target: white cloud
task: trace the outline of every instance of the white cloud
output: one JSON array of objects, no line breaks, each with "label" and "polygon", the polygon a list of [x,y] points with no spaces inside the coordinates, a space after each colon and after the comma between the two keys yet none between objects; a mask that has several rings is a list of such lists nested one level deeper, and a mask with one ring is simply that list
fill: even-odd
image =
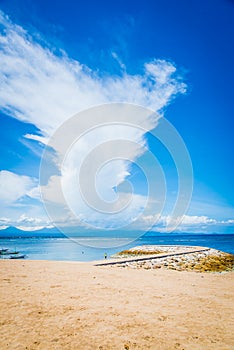
[{"label": "white cloud", "polygon": [[123,71],[126,71],[126,67],[125,65],[117,54],[116,52],[111,52],[112,57],[116,60],[120,67]]},{"label": "white cloud", "polygon": [[[180,223],[176,229],[177,232],[213,232],[220,231],[221,227],[223,228],[232,227],[234,223],[234,219],[220,220],[202,215],[201,216],[193,215],[185,215],[179,218],[174,218],[174,220],[178,220]],[[160,232],[167,232],[167,226],[169,222],[173,219],[170,215],[161,216],[157,214],[154,215],[142,216],[142,230],[147,226],[152,224],[155,222],[157,223],[153,227],[153,231]]]},{"label": "white cloud", "polygon": [[222,220],[219,222],[227,224],[234,225],[234,219],[230,219],[228,220]]},{"label": "white cloud", "polygon": [[184,215],[182,220],[181,225],[194,225],[209,224],[213,224],[217,223],[217,221],[206,216],[192,216]]},{"label": "white cloud", "polygon": [[[154,61],[145,64],[146,72],[147,70],[148,74],[152,76],[160,85],[167,84],[168,80],[172,74],[176,71],[176,68],[171,64],[170,63],[163,60],[152,60]],[[160,62],[160,65],[158,65],[158,62]]]},{"label": "white cloud", "polygon": [[[43,47],[32,39],[22,28],[13,23],[0,11],[0,22],[4,29],[0,38],[0,65],[1,93],[0,106],[8,113],[18,119],[32,123],[39,128],[43,136],[49,136],[65,120],[76,113],[91,106],[109,102],[124,102],[135,103],[158,111],[165,107],[176,94],[185,92],[186,87],[175,75],[176,69],[172,64],[162,60],[154,60],[145,64],[143,74],[131,75],[125,73],[121,76],[100,76],[86,66],[69,58],[65,55],[57,56],[49,49]],[[36,139],[34,135],[26,136]]]},{"label": "white cloud", "polygon": [[25,134],[24,137],[28,139],[37,141],[41,143],[46,143],[48,142],[48,138],[43,137],[43,136],[31,134]]},{"label": "white cloud", "polygon": [[3,170],[1,171],[0,172],[0,201],[3,203],[8,204],[12,203],[16,201],[22,197],[27,196],[25,195],[31,196],[31,192],[34,188],[36,185],[36,181],[33,179],[27,176],[23,176],[15,174],[15,173],[4,170]]},{"label": "white cloud", "polygon": [[50,228],[52,227],[49,221],[44,218],[30,217],[24,213],[19,216],[20,217],[14,218],[0,217],[0,229],[4,229],[10,226],[14,226],[15,227],[23,230],[28,231],[38,230],[47,227],[45,228]]},{"label": "white cloud", "polygon": [[[64,53],[59,56],[55,55],[53,51],[37,42],[22,28],[12,23],[7,16],[0,12],[0,23],[3,29],[0,38],[0,78],[1,82],[0,93],[0,108],[10,115],[22,121],[34,124],[39,130],[40,135],[26,134],[25,138],[46,143],[55,130],[71,116],[78,112],[95,105],[111,102],[125,102],[137,104],[149,108],[162,115],[162,110],[177,94],[185,92],[186,86],[176,74],[176,69],[173,64],[164,60],[154,60],[145,63],[141,74],[130,75],[124,70],[121,76],[103,76],[98,74],[79,62],[68,57]],[[74,158],[63,172],[63,180],[69,180],[69,176],[74,173],[75,168],[82,158],[99,143],[111,139],[116,133],[116,127],[111,127],[108,132],[98,131],[94,137],[85,140]],[[113,195],[112,187],[117,185],[126,178],[129,170],[127,163],[122,161],[117,165],[109,166],[102,175],[109,181],[98,181],[98,190],[104,197]],[[38,193],[36,186],[32,186],[33,180],[26,177],[21,178],[21,187],[17,188],[12,185],[17,176],[11,175],[8,179],[9,190],[3,190],[2,195],[6,200],[14,201],[26,194],[30,196],[38,198]],[[144,133],[136,130],[129,133],[129,129],[123,128],[118,132],[123,139],[127,139],[144,144]],[[132,208],[137,212],[141,208],[145,198],[135,195]],[[157,125],[157,119],[146,118],[143,122],[144,126],[150,130]],[[53,192],[53,182],[56,178],[51,178],[48,184],[48,194],[53,195],[54,202],[58,200],[59,194]],[[140,150],[127,156],[132,162],[141,154]],[[125,67],[117,55],[113,52],[113,56],[124,69]],[[70,200],[75,200],[79,203],[79,198],[73,196]],[[130,211],[125,215],[132,216],[134,212]],[[111,191],[105,190],[108,184]],[[69,186],[69,182],[64,181],[65,185]],[[73,195],[72,189],[67,192]]]}]

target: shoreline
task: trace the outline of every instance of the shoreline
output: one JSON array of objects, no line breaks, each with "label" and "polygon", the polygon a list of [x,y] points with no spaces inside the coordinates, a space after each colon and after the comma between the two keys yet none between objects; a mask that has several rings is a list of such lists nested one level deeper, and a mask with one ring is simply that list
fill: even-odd
[{"label": "shoreline", "polygon": [[[157,269],[162,268],[171,269],[179,271],[214,272],[225,272],[234,271],[234,255],[232,254],[211,248],[202,246],[170,245],[146,245],[136,246],[116,253],[106,259],[96,259],[88,261],[76,260],[50,260],[52,261],[86,263],[93,264],[96,266],[115,266],[129,268]],[[7,256],[8,249],[4,249],[1,255],[2,260],[6,260],[13,259],[9,252]],[[35,260],[27,259],[27,261],[51,261],[49,260]],[[21,255],[18,251],[16,255],[20,255],[18,259],[21,259]],[[22,255],[22,259],[23,261],[26,255]]]},{"label": "shoreline", "polygon": [[[66,261],[70,260],[75,261],[84,261],[103,260],[105,251],[108,255],[108,258],[119,250],[124,249],[123,247],[113,248],[97,249],[80,245],[78,245],[68,238],[64,239],[30,239],[25,239],[1,240],[1,244],[0,248],[8,248],[11,250],[18,250],[21,254],[26,254],[28,259],[35,260],[49,260]],[[225,252],[234,254],[234,247],[233,245],[234,235],[213,235],[186,235],[186,236],[178,234],[178,235],[169,236],[151,237],[141,239],[125,247],[132,247],[136,245],[152,244],[165,245],[177,245],[190,246],[191,244],[194,246],[201,245],[199,246],[211,247]]]}]

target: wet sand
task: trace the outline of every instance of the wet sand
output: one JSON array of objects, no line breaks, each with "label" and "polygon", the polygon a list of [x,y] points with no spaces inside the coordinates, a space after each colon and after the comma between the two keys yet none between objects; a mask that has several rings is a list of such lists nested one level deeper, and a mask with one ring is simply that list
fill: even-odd
[{"label": "wet sand", "polygon": [[50,261],[22,261],[0,260],[1,283],[0,288],[0,349],[47,349],[70,349],[92,350],[123,349],[183,349],[187,350],[220,349],[225,350],[234,348],[234,331],[233,306],[234,272],[224,273],[201,273],[160,269],[139,270],[135,269],[124,269],[113,266],[96,266],[92,263],[60,262]]}]

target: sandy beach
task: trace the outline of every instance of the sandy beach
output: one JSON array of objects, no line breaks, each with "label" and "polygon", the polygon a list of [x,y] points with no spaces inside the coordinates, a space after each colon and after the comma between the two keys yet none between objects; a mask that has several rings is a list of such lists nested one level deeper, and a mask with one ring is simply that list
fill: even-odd
[{"label": "sandy beach", "polygon": [[96,266],[92,263],[61,262],[49,261],[22,261],[0,260],[1,282],[0,288],[1,310],[0,322],[1,326],[0,349],[79,349],[83,350],[132,349],[206,349],[234,349],[233,290],[234,284],[233,279],[234,273],[201,273],[160,269],[139,270],[135,269],[124,269],[113,266]]}]

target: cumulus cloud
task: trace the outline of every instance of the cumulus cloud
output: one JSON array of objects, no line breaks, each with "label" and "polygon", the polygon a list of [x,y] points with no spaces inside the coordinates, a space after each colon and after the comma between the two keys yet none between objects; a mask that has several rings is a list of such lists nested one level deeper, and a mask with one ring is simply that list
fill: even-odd
[{"label": "cumulus cloud", "polygon": [[[155,127],[158,121],[158,116],[162,116],[164,107],[178,94],[186,92],[186,87],[178,75],[175,66],[170,62],[158,59],[152,60],[144,64],[141,72],[134,74],[128,74],[123,63],[114,52],[113,57],[117,60],[122,68],[122,73],[118,76],[107,75],[103,76],[77,61],[68,57],[65,53],[55,54],[51,48],[40,43],[31,36],[21,27],[14,24],[4,13],[0,12],[1,33],[0,38],[0,78],[1,82],[0,93],[0,108],[9,115],[22,121],[34,124],[38,129],[38,135],[26,134],[25,138],[39,142],[46,143],[56,129],[71,116],[80,111],[93,106],[111,102],[124,102],[137,104],[151,109],[156,112],[157,117],[153,120],[149,118],[144,120],[143,125],[150,130]],[[93,138],[88,138],[79,149],[74,158],[62,173],[64,186],[69,187],[70,174],[74,174],[77,166],[85,155],[99,143],[107,141],[111,136],[116,135],[116,127],[111,127],[108,132],[99,130]],[[114,195],[113,188],[123,181],[129,173],[129,165],[124,161],[120,161],[117,168],[115,163],[107,168],[103,176],[112,181],[98,181],[98,191],[108,198]],[[9,192],[3,190],[3,196],[8,197],[13,201],[27,194],[37,198],[37,189],[29,184],[34,181],[26,177],[20,181],[25,181],[14,194],[14,185]],[[130,134],[128,128],[123,128],[118,132],[122,139],[126,138],[144,145],[145,141],[143,131],[140,135],[138,130],[133,130]],[[59,200],[59,194],[53,192],[52,185],[56,177],[47,180],[48,194],[53,194],[53,201]],[[138,211],[145,199],[136,194],[133,209]],[[127,157],[133,162],[142,152],[138,151]],[[15,177],[11,175],[8,179],[14,181]],[[69,199],[75,200],[79,203],[79,197]],[[108,183],[111,191],[106,190]],[[126,215],[132,217],[132,211]],[[73,195],[72,188],[68,194]]]},{"label": "cumulus cloud", "polygon": [[33,189],[36,187],[36,180],[31,178],[27,176],[24,176],[18,175],[12,172],[4,170],[3,170],[1,171],[0,172],[0,200],[1,202],[6,204],[10,204],[27,195],[31,197]]},{"label": "cumulus cloud", "polygon": [[[180,224],[176,229],[177,232],[216,232],[216,230],[219,232],[222,226],[223,229],[228,227],[232,228],[234,224],[234,220],[232,219],[220,220],[203,215],[199,216],[200,215],[183,215],[183,217],[178,218],[174,218],[175,221],[179,220]],[[142,216],[142,229],[144,229],[144,223],[147,225],[153,224],[157,219],[157,225],[153,226],[152,230],[158,232],[167,232],[167,223],[174,219],[169,215],[165,215],[161,216],[157,214],[154,215]]]},{"label": "cumulus cloud", "polygon": [[184,215],[181,224],[184,225],[195,225],[212,224],[217,223],[217,221],[206,216],[195,216]]},{"label": "cumulus cloud", "polygon": [[44,228],[49,228],[54,227],[50,224],[49,220],[47,220],[43,218],[31,217],[27,215],[25,214],[26,213],[22,214],[18,217],[14,219],[13,218],[5,217],[0,217],[0,230],[6,228],[10,226],[14,226],[15,227],[23,230],[28,231],[38,230]]}]

